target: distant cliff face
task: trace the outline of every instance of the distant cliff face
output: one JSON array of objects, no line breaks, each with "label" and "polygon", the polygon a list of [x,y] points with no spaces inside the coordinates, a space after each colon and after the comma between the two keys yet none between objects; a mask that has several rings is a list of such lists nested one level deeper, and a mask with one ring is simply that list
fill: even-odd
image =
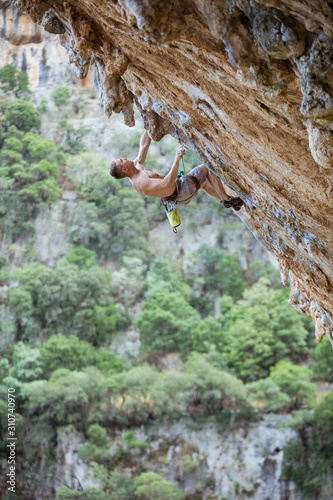
[{"label": "distant cliff face", "polygon": [[[136,439],[150,444],[151,448],[163,458],[163,473],[168,479],[178,482],[190,498],[195,496],[198,483],[204,481],[205,477],[212,477],[215,484],[215,498],[241,499],[250,498],[256,500],[269,498],[271,500],[289,499],[300,500],[300,495],[296,490],[294,483],[280,480],[283,463],[283,449],[288,441],[296,436],[294,431],[289,428],[281,429],[290,419],[284,415],[265,415],[261,422],[247,426],[242,426],[226,432],[221,435],[212,424],[205,424],[199,429],[193,428],[193,422],[184,420],[159,427],[153,425],[133,429]],[[75,489],[78,483],[86,488],[98,486],[97,479],[88,473],[87,466],[78,457],[77,451],[84,442],[84,437],[69,427],[63,427],[58,431],[57,452],[58,462],[56,468],[51,476],[55,487],[64,483]],[[151,458],[151,450],[137,459],[132,458],[130,464],[132,471],[149,464],[149,468],[161,467],[160,463],[153,464]],[[182,459],[185,450],[190,451],[192,469],[184,467]],[[46,484],[41,484],[36,494],[37,499],[44,498],[49,491]],[[113,438],[113,442],[121,442],[121,434],[117,433]]]},{"label": "distant cliff face", "polygon": [[[17,8],[28,13],[34,22],[42,25],[48,33],[56,34],[60,42],[67,50],[79,78],[85,78],[91,64],[95,69],[95,81],[106,115],[123,112],[126,125],[134,125],[133,102],[137,104],[152,138],[158,140],[169,133],[175,136],[177,130],[182,140],[218,173],[217,158],[223,159],[223,174],[228,182],[266,211],[289,227],[284,226],[247,201],[239,216],[263,244],[274,252],[279,262],[283,281],[291,277],[291,302],[296,309],[309,315],[315,321],[317,341],[326,333],[333,339],[333,254],[314,244],[311,240],[333,252],[333,178],[333,4],[324,0],[176,0],[117,0],[83,1],[17,0]],[[30,37],[37,37],[38,28],[29,28]],[[9,2],[0,2],[2,8],[8,7]]]},{"label": "distant cliff face", "polygon": [[33,87],[40,85],[48,85],[55,86],[63,84],[64,80],[75,76],[75,71],[67,62],[66,52],[62,46],[58,43],[56,35],[52,35],[36,24],[32,23],[30,16],[23,14],[17,9],[12,2],[0,2],[0,62],[1,66],[10,64],[27,73],[30,82]]}]

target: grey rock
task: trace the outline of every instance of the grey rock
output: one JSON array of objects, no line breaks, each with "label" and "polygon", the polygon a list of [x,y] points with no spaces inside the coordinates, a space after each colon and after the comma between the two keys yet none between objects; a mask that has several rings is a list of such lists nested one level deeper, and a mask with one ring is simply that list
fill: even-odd
[{"label": "grey rock", "polygon": [[50,33],[55,34],[61,34],[65,33],[66,30],[64,25],[61,21],[53,11],[50,10],[46,12],[43,25],[44,29]]},{"label": "grey rock", "polygon": [[321,118],[331,119],[333,116],[333,81],[332,77],[333,69],[333,40],[327,37],[321,36],[314,41],[308,53],[296,60],[297,66],[301,76],[301,85],[303,96],[301,108],[301,113],[305,116],[312,119]]},{"label": "grey rock", "polygon": [[253,26],[253,32],[256,39],[266,53],[275,58],[285,60],[291,57],[300,57],[304,51],[305,45],[305,32],[304,27],[299,24],[294,18],[274,9],[266,9],[260,12],[254,17]]}]

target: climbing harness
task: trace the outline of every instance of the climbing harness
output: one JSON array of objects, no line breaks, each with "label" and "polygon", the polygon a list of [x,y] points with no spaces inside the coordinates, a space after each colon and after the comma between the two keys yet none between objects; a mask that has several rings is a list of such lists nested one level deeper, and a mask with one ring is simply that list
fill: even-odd
[{"label": "climbing harness", "polygon": [[[185,145],[185,149],[191,153],[199,162],[207,167],[213,174],[221,179],[225,183],[244,198],[245,198],[269,217],[277,222],[281,225],[292,231],[302,237],[308,240],[317,246],[325,250],[333,255],[333,252],[322,245],[318,243],[312,239],[304,235],[299,229],[295,214],[290,210],[289,212],[295,221],[298,228],[298,231],[294,229],[290,226],[281,221],[266,211],[258,205],[248,197],[242,193],[233,186],[223,177],[218,174],[211,168],[206,164]],[[218,158],[218,165],[222,170],[222,162],[221,158]]]}]

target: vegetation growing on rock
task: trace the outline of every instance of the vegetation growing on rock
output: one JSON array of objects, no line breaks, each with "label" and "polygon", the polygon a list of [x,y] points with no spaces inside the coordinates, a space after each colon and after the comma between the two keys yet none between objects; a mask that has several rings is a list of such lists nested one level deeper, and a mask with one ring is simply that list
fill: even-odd
[{"label": "vegetation growing on rock", "polygon": [[[21,458],[29,469],[29,479],[21,469],[18,487],[24,491],[25,481],[32,490],[38,482],[42,455],[46,461],[45,474],[54,472],[56,465],[56,450],[63,433],[81,433],[85,440],[77,454],[99,484],[98,488],[73,489],[60,485],[50,493],[60,499],[78,498],[87,499],[184,499],[187,495],[165,476],[166,451],[153,449],[133,432],[136,427],[189,419],[194,426],[211,421],[222,430],[257,421],[268,412],[295,413],[294,426],[301,438],[288,444],[283,477],[293,479],[302,491],[318,492],[322,486],[322,474],[330,474],[331,392],[321,400],[316,398],[316,383],[332,380],[328,345],[314,346],[312,323],[286,303],[287,291],[283,289],[272,266],[265,269],[258,261],[244,271],[238,255],[204,244],[186,258],[186,265],[161,256],[158,248],[149,242],[149,224],[158,225],[161,219],[154,200],[145,199],[109,176],[106,162],[93,153],[72,148],[63,153],[63,143],[55,127],[53,139],[42,137],[40,127],[43,116],[30,101],[3,96],[1,103],[0,172],[1,194],[1,236],[8,249],[8,255],[0,261],[2,358],[0,362],[0,392],[5,397],[8,386],[16,390],[19,436],[24,445]],[[67,223],[69,251],[51,266],[40,262],[32,250],[36,217],[56,208]],[[182,457],[179,474],[202,474],[193,498],[202,498],[203,492],[214,499],[214,479],[203,471],[193,449]],[[116,353],[114,342],[136,327],[140,333],[141,348],[137,355]],[[188,207],[188,218],[196,224],[198,212],[204,218],[220,209],[211,200],[199,198]],[[161,143],[160,150],[148,159],[160,169],[162,156],[169,163],[173,152]],[[11,253],[19,247],[24,249],[22,261],[10,266]],[[66,204],[62,196],[68,185],[75,194],[75,202]],[[175,356],[177,369],[164,369],[168,356]],[[226,214],[223,224],[238,227],[231,214]],[[6,440],[1,441],[1,456],[6,457]],[[7,408],[0,402],[0,415],[5,418]],[[308,427],[312,433],[311,439],[305,440]],[[50,486],[45,483],[44,496],[48,495]]]}]

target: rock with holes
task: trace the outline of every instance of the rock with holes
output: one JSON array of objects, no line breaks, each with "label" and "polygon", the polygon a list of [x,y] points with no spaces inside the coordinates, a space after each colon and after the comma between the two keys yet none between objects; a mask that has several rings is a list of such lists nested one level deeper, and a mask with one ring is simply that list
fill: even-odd
[{"label": "rock with holes", "polygon": [[269,55],[275,58],[284,60],[293,57],[300,57],[304,51],[305,45],[305,31],[304,26],[297,22],[293,17],[289,16],[278,10],[274,9],[265,9],[256,15],[253,22],[253,26],[254,36],[264,51]]}]

